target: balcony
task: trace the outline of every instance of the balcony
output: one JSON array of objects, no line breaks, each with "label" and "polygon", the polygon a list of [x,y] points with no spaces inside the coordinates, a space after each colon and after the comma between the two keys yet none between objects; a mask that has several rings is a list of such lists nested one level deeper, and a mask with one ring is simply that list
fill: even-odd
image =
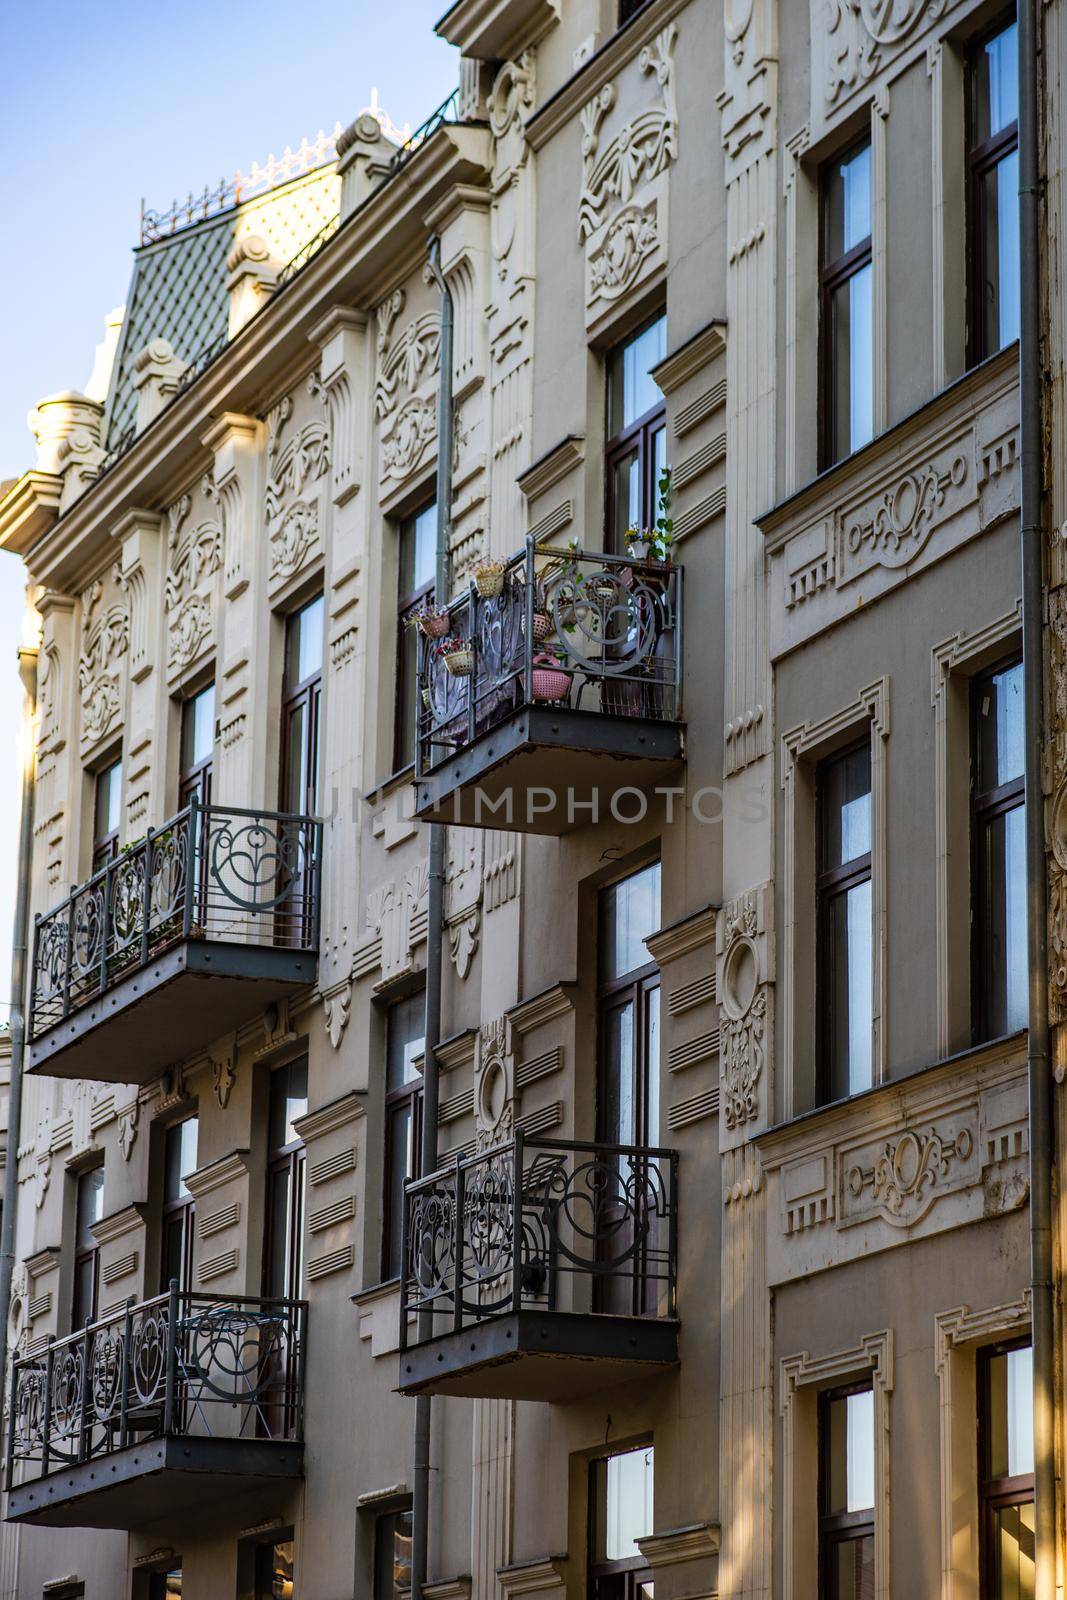
[{"label": "balcony", "polygon": [[300,1478],[303,1467],[303,1363],[306,1340],[306,1302],[180,1294],[173,1285],[169,1293],[122,1309],[35,1354],[13,1362],[7,1469],[7,1520],[45,1526],[132,1529],[163,1516],[179,1519],[231,1493],[264,1490],[275,1481]]},{"label": "balcony", "polygon": [[313,982],[316,976],[320,893],[321,823],[311,818],[216,806],[192,805],[130,846],[35,924],[28,1069],[39,1074],[139,1084],[150,1082],[180,1059],[227,1033],[290,990]]},{"label": "balcony", "polygon": [[655,1375],[678,1362],[676,1305],[677,1154],[672,1151],[522,1138],[521,1132],[509,1143],[457,1161],[407,1185],[401,1297],[400,1393],[561,1401],[620,1382]]},{"label": "balcony", "polygon": [[[618,811],[629,821],[644,794],[677,778],[685,754],[681,719],[682,569],[672,565],[572,550],[548,553],[528,541],[525,551],[505,564],[498,595],[480,594],[474,584],[448,607],[449,639],[420,637],[418,724],[416,756],[416,815],[425,820],[554,834],[610,817],[618,795]],[[467,649],[448,648],[458,639]]]}]

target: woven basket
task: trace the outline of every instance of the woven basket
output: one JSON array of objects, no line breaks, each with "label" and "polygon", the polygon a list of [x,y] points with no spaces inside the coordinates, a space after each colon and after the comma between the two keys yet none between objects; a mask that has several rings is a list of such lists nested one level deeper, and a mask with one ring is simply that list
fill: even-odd
[{"label": "woven basket", "polygon": [[474,666],[474,655],[472,650],[468,648],[449,652],[444,655],[444,659],[447,670],[454,676],[463,677],[471,674]]},{"label": "woven basket", "polygon": [[504,582],[504,566],[488,566],[476,570],[474,574],[475,585],[480,596],[487,599],[499,596],[503,590]]},{"label": "woven basket", "polygon": [[533,666],[531,684],[533,698],[538,701],[559,701],[568,695],[572,679],[571,673],[547,661]]},{"label": "woven basket", "polygon": [[432,614],[420,618],[419,625],[425,636],[432,638],[443,638],[448,634],[450,627],[450,618],[447,612],[438,615]]}]

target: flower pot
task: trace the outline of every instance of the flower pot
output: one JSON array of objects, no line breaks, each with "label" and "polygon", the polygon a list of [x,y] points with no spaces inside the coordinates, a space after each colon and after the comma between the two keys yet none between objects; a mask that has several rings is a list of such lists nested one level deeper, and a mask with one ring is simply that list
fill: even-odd
[{"label": "flower pot", "polygon": [[496,564],[475,569],[474,574],[474,582],[479,595],[483,598],[495,598],[501,594],[504,584],[504,567]]},{"label": "flower pot", "polygon": [[634,560],[643,561],[648,560],[650,541],[646,539],[634,539],[628,542],[628,553]]},{"label": "flower pot", "polygon": [[[549,613],[535,609],[533,614],[532,629],[532,636],[535,643],[539,643],[545,640],[553,630],[553,623]],[[526,621],[524,613],[522,620],[523,631],[525,634]]]},{"label": "flower pot", "polygon": [[419,625],[424,635],[430,638],[443,638],[448,634],[450,626],[450,619],[447,612],[443,612],[439,615],[435,614],[425,615],[419,619]]},{"label": "flower pot", "polygon": [[469,675],[473,672],[474,662],[474,653],[470,648],[463,648],[448,652],[443,656],[447,670],[455,677],[464,677]]},{"label": "flower pot", "polygon": [[573,675],[570,672],[558,666],[552,657],[542,656],[536,658],[532,672],[531,687],[534,701],[557,701],[563,699],[569,692]]}]

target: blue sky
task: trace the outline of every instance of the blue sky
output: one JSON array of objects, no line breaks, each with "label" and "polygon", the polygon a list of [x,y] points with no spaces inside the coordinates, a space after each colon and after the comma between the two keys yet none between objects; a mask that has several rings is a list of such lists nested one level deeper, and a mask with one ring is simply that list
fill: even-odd
[{"label": "blue sky", "polygon": [[[125,299],[142,200],[156,209],[297,143],[356,115],[377,87],[381,105],[398,124],[417,125],[449,94],[458,79],[457,54],[432,33],[447,0],[318,0],[312,5],[271,0],[184,0],[163,4],[136,0],[37,0],[37,4],[0,6],[0,58],[6,63],[0,103],[0,207],[5,239],[0,268],[0,480],[16,475],[34,462],[25,413],[46,394],[85,385],[107,311]],[[17,799],[13,753],[22,694],[15,669],[24,577],[16,559],[0,557],[0,1018],[6,1015]]]}]

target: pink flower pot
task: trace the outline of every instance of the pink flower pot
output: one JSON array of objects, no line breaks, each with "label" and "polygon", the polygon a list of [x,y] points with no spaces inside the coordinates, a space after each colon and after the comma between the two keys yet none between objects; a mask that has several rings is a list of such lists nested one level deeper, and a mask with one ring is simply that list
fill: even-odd
[{"label": "pink flower pot", "polygon": [[563,699],[569,692],[572,677],[571,673],[557,666],[551,657],[537,657],[533,668],[531,684],[533,698],[538,701],[557,701]]}]

